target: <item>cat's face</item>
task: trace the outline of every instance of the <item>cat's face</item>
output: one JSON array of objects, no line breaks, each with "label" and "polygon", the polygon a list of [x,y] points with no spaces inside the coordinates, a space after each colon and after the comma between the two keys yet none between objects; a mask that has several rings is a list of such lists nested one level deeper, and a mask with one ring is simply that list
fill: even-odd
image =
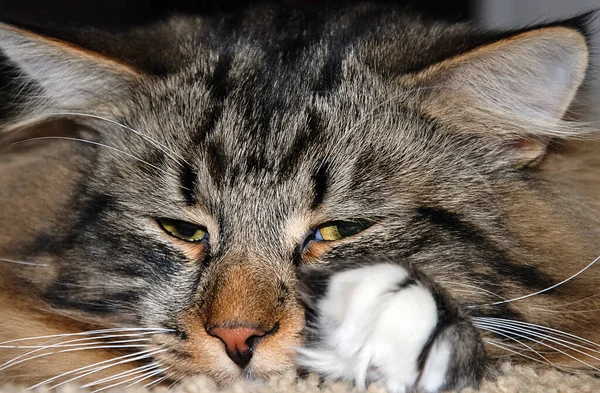
[{"label": "cat's face", "polygon": [[[527,168],[537,163],[545,150],[547,140],[562,128],[559,120],[583,77],[587,54],[582,36],[571,28],[548,28],[484,46],[475,42],[457,58],[448,53],[416,55],[388,49],[394,41],[378,42],[386,34],[338,32],[352,15],[389,21],[376,10],[354,10],[333,24],[313,27],[304,47],[286,36],[277,40],[267,21],[238,28],[184,19],[155,30],[178,38],[175,62],[160,73],[146,73],[132,61],[100,57],[4,27],[6,54],[38,82],[49,99],[38,103],[40,116],[68,112],[70,122],[49,135],[89,140],[36,140],[32,145],[74,143],[67,156],[52,155],[47,165],[61,158],[67,184],[50,196],[38,198],[51,206],[42,218],[18,219],[28,237],[3,236],[0,257],[43,262],[48,266],[6,268],[7,274],[28,286],[54,314],[105,327],[168,329],[153,335],[148,349],[173,378],[205,372],[223,383],[240,377],[263,378],[293,366],[296,348],[305,344],[305,310],[315,313],[313,301],[324,295],[311,284],[331,275],[306,269],[311,266],[339,271],[355,266],[394,263],[414,272],[450,314],[531,320],[531,311],[491,303],[549,287],[563,270],[546,262],[555,251],[555,234],[537,233],[542,225],[561,233],[569,231],[570,225],[552,217],[555,212],[544,191],[537,189]],[[16,190],[0,214],[3,222],[27,215]],[[445,33],[450,41],[467,45],[463,27],[444,27],[430,42],[439,43]],[[23,158],[25,142],[7,147],[6,157]],[[502,86],[507,76],[538,89],[522,91],[512,83]],[[387,26],[389,37],[412,38],[402,28]],[[390,72],[390,55],[401,55],[397,72]],[[470,333],[467,348],[480,348],[480,338]],[[526,93],[540,95],[530,107],[523,108]],[[45,177],[32,175],[31,187],[39,188]],[[566,75],[552,88],[542,88],[550,79]],[[309,286],[303,299],[298,291],[301,278]],[[29,44],[43,61],[22,51]],[[536,300],[535,306],[551,304],[551,298]],[[11,141],[24,139],[17,131],[9,134]],[[19,169],[34,171],[35,165],[22,164]],[[496,89],[485,93],[485,81]],[[529,115],[532,124],[518,123]],[[411,22],[417,30],[428,26]],[[38,65],[46,61],[52,72]]]}]

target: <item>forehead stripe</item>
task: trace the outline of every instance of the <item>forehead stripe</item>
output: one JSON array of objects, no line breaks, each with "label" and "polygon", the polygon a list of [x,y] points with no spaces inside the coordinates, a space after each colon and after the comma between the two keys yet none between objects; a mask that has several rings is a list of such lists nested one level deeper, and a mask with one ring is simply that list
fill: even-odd
[{"label": "forehead stripe", "polygon": [[329,170],[327,162],[323,162],[322,164],[315,173],[312,177],[314,190],[314,196],[313,200],[311,204],[311,208],[314,209],[318,208],[323,202],[325,198],[328,189],[329,177]]},{"label": "forehead stripe", "polygon": [[197,202],[196,190],[197,184],[197,173],[191,165],[187,163],[182,163],[180,175],[180,189],[185,201],[190,206],[194,206]]}]

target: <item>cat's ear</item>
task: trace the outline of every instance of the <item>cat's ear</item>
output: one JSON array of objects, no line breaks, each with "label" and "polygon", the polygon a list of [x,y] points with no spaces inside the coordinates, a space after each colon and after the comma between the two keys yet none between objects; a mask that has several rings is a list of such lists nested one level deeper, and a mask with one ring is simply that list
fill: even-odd
[{"label": "cat's ear", "polygon": [[123,93],[130,83],[139,78],[139,73],[132,67],[116,60],[63,41],[41,35],[6,24],[0,24],[0,50],[6,59],[8,64],[16,69],[16,77],[10,82],[14,85],[18,84],[16,91],[26,97],[17,97],[22,101],[26,101],[29,110],[33,109],[39,111],[41,107],[88,110],[116,101],[111,99]]},{"label": "cat's ear", "polygon": [[568,137],[578,132],[576,127],[571,127],[563,119],[586,75],[589,54],[585,35],[575,27],[553,26],[531,30],[498,40],[432,66],[416,76],[418,84],[429,90],[421,102],[423,109],[434,117],[448,121],[466,132],[484,135],[503,140],[516,166],[523,166],[538,162],[545,152],[548,141],[554,137]]}]

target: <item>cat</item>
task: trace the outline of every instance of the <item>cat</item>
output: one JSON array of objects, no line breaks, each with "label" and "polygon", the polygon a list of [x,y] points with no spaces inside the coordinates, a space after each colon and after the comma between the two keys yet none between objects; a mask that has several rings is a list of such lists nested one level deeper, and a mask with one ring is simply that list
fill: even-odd
[{"label": "cat", "polygon": [[206,374],[222,385],[241,378],[260,381],[294,367],[364,387],[375,381],[394,393],[476,387],[503,360],[541,362],[560,369],[598,371],[599,312],[595,309],[599,271],[593,264],[599,253],[600,167],[598,138],[592,125],[573,120],[575,98],[588,73],[588,16],[508,31],[485,31],[469,24],[433,21],[390,5],[361,3],[352,5],[257,5],[229,14],[209,17],[175,16],[166,21],[121,32],[26,29],[5,24],[0,27],[0,50],[4,54],[0,151],[0,381],[52,387],[75,381],[93,390],[114,386],[171,384],[191,375]]}]

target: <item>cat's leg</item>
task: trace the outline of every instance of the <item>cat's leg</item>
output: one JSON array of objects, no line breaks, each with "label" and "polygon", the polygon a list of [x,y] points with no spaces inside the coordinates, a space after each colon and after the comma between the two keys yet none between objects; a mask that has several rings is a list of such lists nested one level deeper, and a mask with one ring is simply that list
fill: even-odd
[{"label": "cat's leg", "polygon": [[483,376],[485,365],[485,354],[480,340],[474,328],[439,288],[421,274],[397,265],[384,263],[368,266],[339,269],[309,269],[302,278],[302,293],[307,305],[307,347],[298,350],[298,364],[306,369],[317,372],[327,378],[353,381],[360,389],[372,382],[377,382],[395,393],[402,393],[415,389],[427,392],[437,392],[443,389],[477,386]]}]

